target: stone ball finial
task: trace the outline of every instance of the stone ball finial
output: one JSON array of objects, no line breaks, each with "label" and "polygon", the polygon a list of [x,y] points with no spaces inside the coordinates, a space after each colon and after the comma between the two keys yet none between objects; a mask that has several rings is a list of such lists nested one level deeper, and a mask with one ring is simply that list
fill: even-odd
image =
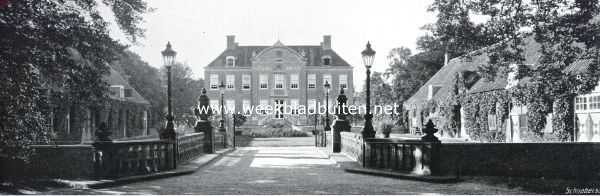
[{"label": "stone ball finial", "polygon": [[201,90],[202,95],[205,95],[207,91],[206,90],[205,88],[202,88],[202,92]]},{"label": "stone ball finial", "polygon": [[422,137],[422,141],[436,142],[440,140],[434,135],[434,134],[439,131],[436,129],[434,124],[431,119],[429,119],[424,128],[423,131],[426,135]]},{"label": "stone ball finial", "polygon": [[344,88],[340,88],[340,94],[344,94]]}]

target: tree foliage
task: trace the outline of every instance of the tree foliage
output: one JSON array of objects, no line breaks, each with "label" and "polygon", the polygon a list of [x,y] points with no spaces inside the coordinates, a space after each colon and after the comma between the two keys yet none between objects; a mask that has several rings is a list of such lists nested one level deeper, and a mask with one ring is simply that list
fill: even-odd
[{"label": "tree foliage", "polygon": [[[192,76],[193,72],[187,64],[177,63],[171,67],[172,81],[172,93],[173,113],[176,123],[180,125],[186,125],[193,127],[195,123],[195,119],[192,108],[196,105],[202,89],[204,85],[202,79],[193,79]],[[164,66],[161,70],[163,82],[166,89],[167,80],[166,69]],[[166,100],[166,94],[162,97]]]},{"label": "tree foliage", "polygon": [[[0,76],[5,81],[0,84],[0,124],[0,155],[12,158],[26,158],[30,152],[26,146],[35,143],[48,141],[49,128],[42,111],[49,104],[47,94],[51,98],[58,99],[63,103],[71,103],[86,106],[92,106],[104,100],[107,87],[102,80],[102,75],[108,72],[107,66],[124,47],[108,35],[108,22],[101,17],[98,7],[100,6],[96,0],[15,0],[9,2],[7,6],[0,7],[0,58]],[[141,20],[140,15],[149,9],[142,0],[106,0],[101,2],[109,5],[115,13],[118,23],[132,39],[144,35],[139,26]]]},{"label": "tree foliage", "polygon": [[151,66],[146,62],[142,60],[140,56],[130,51],[126,51],[119,56],[119,60],[112,64],[114,68],[128,78],[128,82],[140,93],[140,95],[150,102],[151,108],[150,107],[149,127],[160,127],[164,125],[163,121],[165,120],[164,116],[166,115],[163,110],[166,106],[167,102],[166,95],[166,90],[161,82],[162,81],[161,74],[158,69]]}]

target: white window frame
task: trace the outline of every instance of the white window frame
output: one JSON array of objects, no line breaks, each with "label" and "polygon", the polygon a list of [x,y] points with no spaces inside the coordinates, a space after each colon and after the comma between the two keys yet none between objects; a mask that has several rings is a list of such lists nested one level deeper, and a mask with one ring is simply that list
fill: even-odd
[{"label": "white window frame", "polygon": [[229,90],[235,90],[235,75],[226,75],[226,89]]},{"label": "white window frame", "polygon": [[290,89],[299,89],[299,75],[297,74],[291,74],[290,77]]},{"label": "white window frame", "polygon": [[315,89],[316,87],[317,79],[316,81],[317,75],[315,74],[308,74],[307,79],[307,88],[310,89]]},{"label": "white window frame", "polygon": [[284,89],[285,87],[285,76],[282,74],[274,74],[273,77],[274,77],[274,81],[275,89]]},{"label": "white window frame", "polygon": [[236,107],[235,109],[235,100],[233,99],[227,99],[225,102],[226,112],[229,111],[233,112],[234,114],[236,110],[235,111]]},{"label": "white window frame", "polygon": [[291,113],[293,115],[298,115],[298,109],[299,103],[299,99],[290,99]]},{"label": "white window frame", "polygon": [[249,99],[244,99],[242,102],[242,106],[243,114],[246,115],[250,115],[252,110],[251,105],[251,103]]},{"label": "white window frame", "polygon": [[259,114],[266,114],[266,110],[265,107],[269,105],[269,100],[267,99],[261,99],[259,103],[260,103],[259,105],[261,110],[258,111]]},{"label": "white window frame", "polygon": [[[226,66],[229,67],[235,67],[236,65],[236,58],[233,56],[227,56],[225,62]],[[230,63],[231,61],[231,65]]]},{"label": "white window frame", "polygon": [[259,88],[262,89],[268,89],[268,75],[264,74],[260,74],[262,75],[259,75]]},{"label": "white window frame", "polygon": [[339,84],[340,89],[347,89],[348,87],[348,75],[344,74],[342,74],[338,76]]},{"label": "white window frame", "polygon": [[209,79],[210,80],[209,83],[210,90],[218,90],[219,88],[219,75],[217,74],[210,74]]},{"label": "white window frame", "polygon": [[209,105],[212,110],[215,110],[220,111],[220,107],[219,109],[220,105],[219,100],[214,99],[213,101],[212,98],[209,102]]},{"label": "white window frame", "polygon": [[307,105],[307,110],[309,114],[315,113],[318,108],[316,108],[317,106],[317,100],[315,99],[309,99]]},{"label": "white window frame", "polygon": [[245,75],[242,75],[242,84],[241,89],[244,90],[250,90],[251,88],[251,75],[247,74],[243,74]]},{"label": "white window frame", "polygon": [[489,114],[488,115],[488,127],[490,131],[494,131],[497,130],[497,122],[496,115],[492,113],[491,113]]}]

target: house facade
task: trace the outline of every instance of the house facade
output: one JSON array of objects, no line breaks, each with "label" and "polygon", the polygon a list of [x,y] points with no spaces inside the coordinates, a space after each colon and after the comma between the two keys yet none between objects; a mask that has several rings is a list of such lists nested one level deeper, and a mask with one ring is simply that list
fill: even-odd
[{"label": "house facade", "polygon": [[[489,62],[489,49],[495,46],[491,46],[451,60],[443,67],[403,105],[409,112],[409,126],[412,133],[419,134],[424,124],[430,119],[438,125],[440,137],[461,138],[467,141],[490,142],[527,142],[566,141],[558,137],[568,137],[567,141],[588,142],[595,142],[600,141],[600,83],[589,93],[577,95],[570,104],[574,109],[566,116],[571,116],[575,127],[574,131],[566,136],[556,136],[563,133],[557,133],[553,119],[559,116],[556,112],[560,106],[558,100],[554,101],[552,112],[545,115],[545,126],[540,129],[541,134],[532,135],[529,124],[527,103],[519,104],[508,92],[520,85],[528,85],[528,78],[516,78],[521,68],[535,67],[541,55],[539,51],[540,45],[530,37],[524,40],[524,54],[525,60],[522,65],[511,64],[507,77],[497,77],[491,81],[482,77],[476,72],[478,66]],[[585,72],[590,62],[589,60],[578,60],[563,70],[563,74],[569,74],[576,75]],[[453,117],[458,124],[454,126],[445,126]],[[460,101],[455,103],[448,103],[452,96],[459,97]]]},{"label": "house facade", "polygon": [[[102,122],[106,123],[109,131],[112,132],[111,139],[118,140],[126,140],[139,139],[158,135],[157,129],[149,127],[149,111],[150,103],[137,92],[119,72],[110,67],[110,72],[102,78],[109,86],[108,99],[104,105],[99,107],[87,107],[75,104],[65,103],[55,103],[48,115],[52,136],[52,142],[56,144],[85,144],[92,143],[95,138],[95,133]],[[52,93],[50,90],[48,94]]]},{"label": "house facade", "polygon": [[[236,113],[242,113],[249,116],[247,124],[254,124],[259,125],[274,119],[284,120],[296,125],[306,125],[313,122],[307,118],[316,105],[325,105],[326,90],[324,86],[326,80],[331,86],[329,92],[329,105],[335,105],[335,99],[343,87],[346,95],[353,95],[354,91],[353,80],[353,67],[342,58],[332,49],[331,36],[325,35],[320,45],[285,45],[279,41],[270,46],[240,46],[235,41],[235,37],[231,35],[227,37],[226,49],[216,59],[206,66],[204,75],[207,94],[211,101],[210,105],[218,108],[221,93],[219,86],[222,82],[225,86],[224,93],[224,104],[227,109]],[[273,112],[256,110],[268,105],[277,109]],[[296,110],[301,105],[310,111],[303,112]],[[292,110],[283,110],[287,107]]]}]

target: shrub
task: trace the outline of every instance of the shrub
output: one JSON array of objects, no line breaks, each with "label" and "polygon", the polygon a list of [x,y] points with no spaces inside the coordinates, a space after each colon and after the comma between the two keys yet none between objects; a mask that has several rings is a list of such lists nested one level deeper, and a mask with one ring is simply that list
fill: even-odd
[{"label": "shrub", "polygon": [[256,129],[257,128],[250,130],[250,136],[257,138],[279,137],[306,137],[311,136],[306,132],[295,130],[291,128],[264,128]]}]

